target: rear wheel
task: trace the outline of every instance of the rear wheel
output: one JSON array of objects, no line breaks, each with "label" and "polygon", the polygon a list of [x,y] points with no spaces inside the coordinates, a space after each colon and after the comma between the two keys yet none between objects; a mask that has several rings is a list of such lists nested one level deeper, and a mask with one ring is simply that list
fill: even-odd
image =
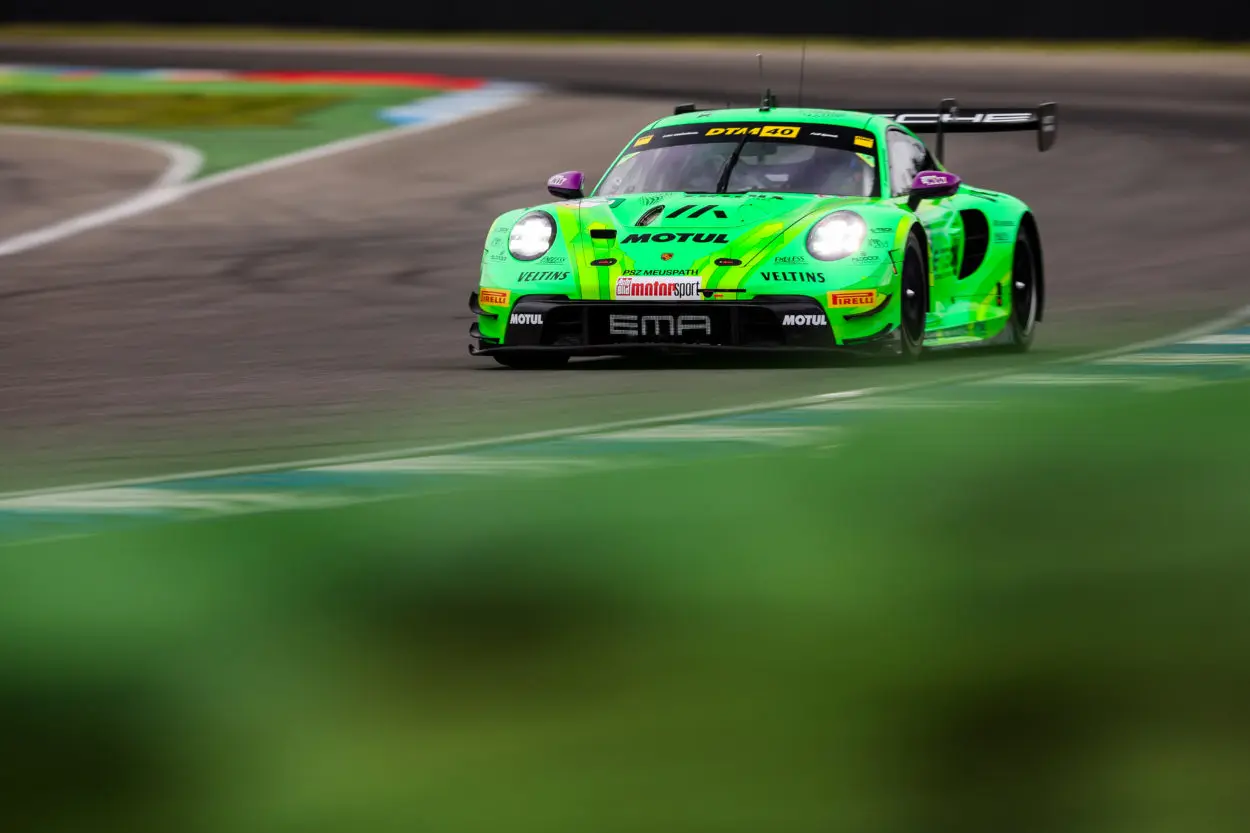
[{"label": "rear wheel", "polygon": [[1038,248],[1032,230],[1023,225],[1018,233],[1014,251],[1011,278],[1011,314],[1005,332],[1007,348],[1017,352],[1025,352],[1029,350],[1034,340],[1040,305],[1040,272],[1037,254]]},{"label": "rear wheel", "polygon": [[532,353],[508,353],[498,354],[493,356],[496,362],[511,369],[522,370],[549,370],[560,369],[567,364],[569,357],[565,355],[542,352]]},{"label": "rear wheel", "polygon": [[927,267],[924,249],[918,237],[914,234],[909,236],[905,251],[900,283],[901,304],[900,309],[900,321],[898,331],[896,361],[909,362],[917,360],[922,352],[927,315]]}]

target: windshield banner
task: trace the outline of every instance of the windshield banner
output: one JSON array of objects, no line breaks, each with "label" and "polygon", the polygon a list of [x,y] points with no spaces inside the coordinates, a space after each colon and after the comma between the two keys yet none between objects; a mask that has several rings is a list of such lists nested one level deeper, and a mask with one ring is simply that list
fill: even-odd
[{"label": "windshield banner", "polygon": [[839,126],[798,123],[719,122],[695,125],[681,125],[647,131],[634,140],[629,150],[638,151],[674,145],[752,141],[821,146],[876,156],[876,142],[872,132]]}]

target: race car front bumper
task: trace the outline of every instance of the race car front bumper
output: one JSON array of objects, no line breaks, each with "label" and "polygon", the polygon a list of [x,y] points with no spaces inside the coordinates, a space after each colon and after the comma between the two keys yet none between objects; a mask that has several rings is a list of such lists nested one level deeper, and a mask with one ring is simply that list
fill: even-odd
[{"label": "race car front bumper", "polygon": [[[673,351],[688,352],[719,351],[758,352],[824,352],[843,347],[866,346],[889,339],[896,326],[884,320],[865,337],[839,340],[825,308],[810,296],[770,296],[744,301],[575,301],[562,296],[526,296],[518,300],[507,315],[503,340],[484,337],[476,321],[469,332],[479,343],[469,349],[474,356],[508,353],[552,353],[587,356]],[[470,297],[470,309],[479,315],[495,316],[479,305],[476,291]],[[883,311],[884,304],[868,313]]]}]

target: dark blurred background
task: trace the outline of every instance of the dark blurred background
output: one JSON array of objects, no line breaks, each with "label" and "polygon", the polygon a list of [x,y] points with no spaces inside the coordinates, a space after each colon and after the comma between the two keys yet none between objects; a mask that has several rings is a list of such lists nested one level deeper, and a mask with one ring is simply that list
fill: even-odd
[{"label": "dark blurred background", "polygon": [[565,0],[470,3],[397,2],[391,0],[345,3],[226,0],[202,4],[173,4],[151,0],[116,0],[107,4],[86,0],[10,0],[0,19],[27,22],[117,22],[163,24],[229,24],[439,31],[475,31],[726,34],[894,37],[1077,39],[1148,38],[1192,38],[1231,41],[1247,39],[1250,16],[1243,4],[1208,2],[1188,3],[1181,7],[1079,2],[1010,3],[999,0],[962,0],[956,3],[935,3],[924,0],[894,0],[888,3],[848,3],[804,2],[783,7],[770,3],[673,3],[569,2]]}]

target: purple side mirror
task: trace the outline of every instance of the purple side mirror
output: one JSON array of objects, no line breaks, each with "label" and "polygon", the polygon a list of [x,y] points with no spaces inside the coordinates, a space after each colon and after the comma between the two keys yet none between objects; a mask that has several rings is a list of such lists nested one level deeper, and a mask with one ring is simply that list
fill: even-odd
[{"label": "purple side mirror", "polygon": [[921,171],[914,177],[909,197],[909,204],[914,209],[922,201],[928,199],[938,199],[952,196],[956,194],[962,182],[960,177],[952,173],[941,171]]},{"label": "purple side mirror", "polygon": [[558,198],[567,200],[583,198],[584,174],[580,171],[571,171],[554,175],[547,182],[547,188],[550,194]]}]

